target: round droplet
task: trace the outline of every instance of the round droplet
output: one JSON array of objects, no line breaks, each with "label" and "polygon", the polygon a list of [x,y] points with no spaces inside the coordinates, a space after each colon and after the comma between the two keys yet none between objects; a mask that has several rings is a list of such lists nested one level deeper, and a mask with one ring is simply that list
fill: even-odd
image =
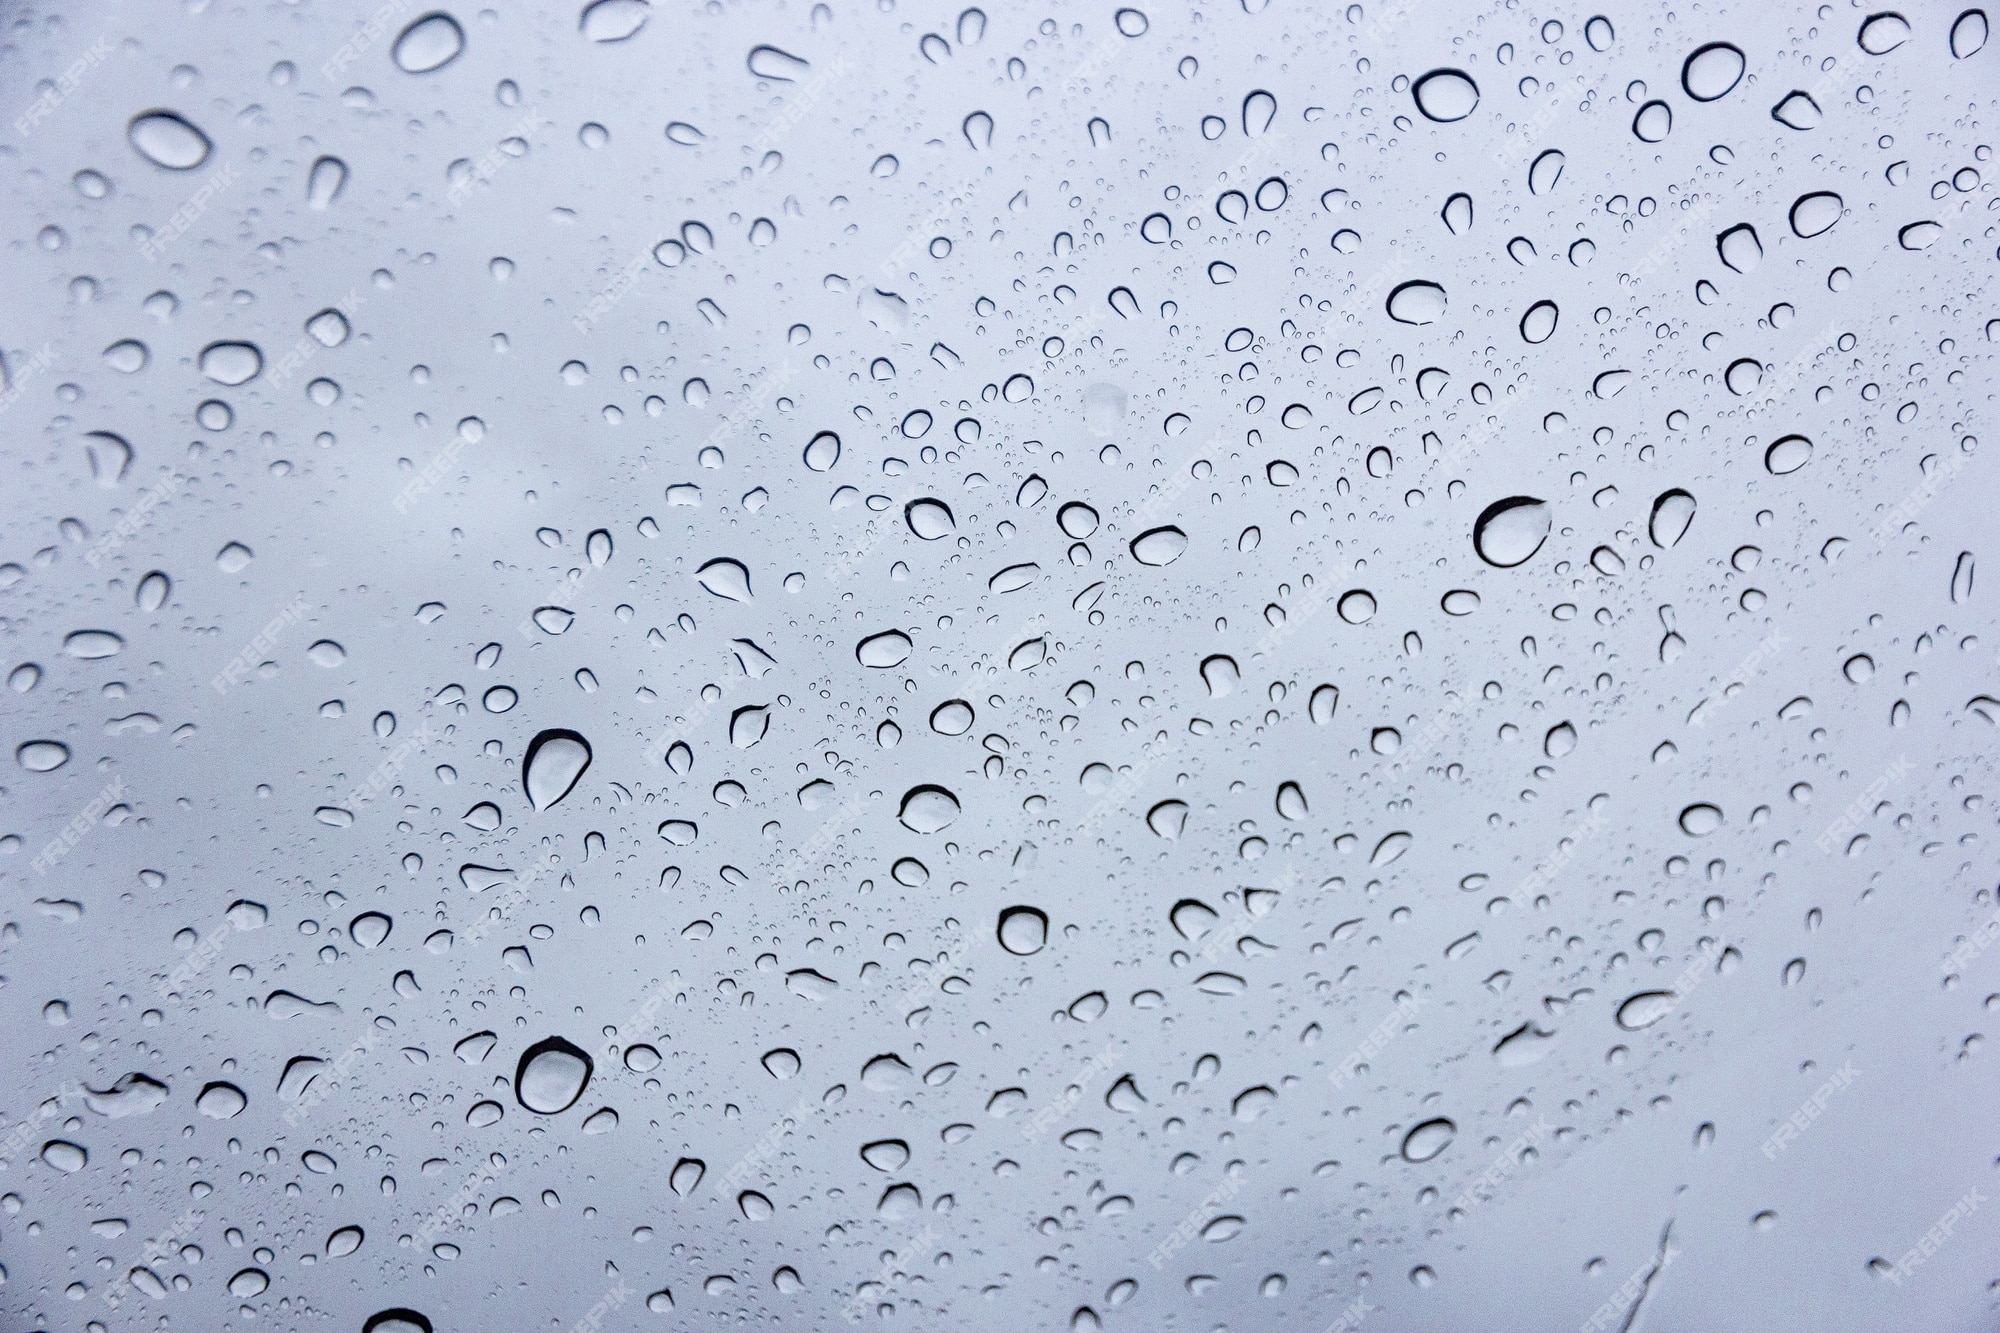
[{"label": "round droplet", "polygon": [[1722,826],[1724,819],[1722,811],[1712,804],[1697,803],[1687,806],[1680,814],[1678,820],[1680,828],[1690,836],[1701,837],[1710,835]]},{"label": "round droplet", "polygon": [[419,74],[435,71],[448,64],[463,51],[464,33],[455,19],[442,11],[434,11],[417,18],[404,28],[394,43],[391,54],[395,64],[406,73]]},{"label": "round droplet", "polygon": [[201,372],[212,381],[228,386],[238,386],[256,377],[262,369],[262,354],[255,345],[245,342],[216,342],[207,346],[200,354],[199,365]]},{"label": "round droplet", "polygon": [[515,1093],[521,1105],[537,1114],[554,1115],[566,1110],[580,1098],[592,1075],[593,1062],[587,1053],[562,1038],[552,1036],[528,1048],[520,1058],[515,1078]]},{"label": "round droplet", "polygon": [[929,721],[932,729],[939,734],[949,736],[964,735],[974,723],[975,715],[973,707],[963,699],[953,699],[937,706],[930,715]]},{"label": "round droplet", "polygon": [[1479,88],[1470,76],[1456,69],[1435,69],[1421,76],[1412,86],[1412,93],[1419,111],[1430,120],[1441,123],[1455,122],[1469,116],[1479,101]]},{"label": "round droplet", "polygon": [[1716,42],[1701,46],[1685,60],[1681,76],[1682,87],[1690,97],[1699,102],[1711,102],[1726,96],[1742,78],[1746,63],[1743,52],[1728,42]]},{"label": "round droplet", "polygon": [[1014,955],[1029,956],[1039,952],[1046,944],[1048,925],[1047,915],[1036,908],[1025,906],[1015,906],[1003,909],[998,920],[998,938],[1003,948]]},{"label": "round droplet", "polygon": [[1132,8],[1120,8],[1114,16],[1114,23],[1120,33],[1129,38],[1135,38],[1143,35],[1149,30],[1149,20],[1142,11]]},{"label": "round droplet", "polygon": [[1408,1131],[1403,1140],[1400,1151],[1405,1160],[1414,1163],[1426,1162],[1435,1158],[1449,1146],[1455,1137],[1457,1127],[1453,1121],[1441,1117],[1422,1122]]},{"label": "round droplet", "polygon": [[942,830],[956,820],[961,811],[960,803],[953,793],[942,787],[932,784],[924,784],[912,788],[902,797],[897,818],[907,828],[921,834],[932,834]]},{"label": "round droplet", "polygon": [[1868,654],[1854,654],[1843,663],[1843,673],[1848,681],[1857,684],[1866,684],[1875,673],[1875,663]]},{"label": "round droplet", "polygon": [[1371,592],[1361,589],[1356,589],[1343,594],[1337,603],[1337,613],[1344,622],[1351,624],[1362,624],[1371,619],[1377,610],[1377,602]]},{"label": "round droplet", "polygon": [[950,535],[955,529],[955,519],[950,508],[942,501],[927,497],[906,503],[904,515],[909,530],[922,540],[934,541]]},{"label": "round droplet", "polygon": [[174,112],[163,110],[150,110],[134,117],[128,124],[128,140],[141,155],[158,166],[177,171],[191,170],[200,166],[210,154],[212,145],[208,137],[190,122]]},{"label": "round droplet", "polygon": [[364,949],[372,949],[380,945],[391,933],[393,923],[390,917],[380,912],[368,912],[355,917],[349,924],[349,936]]},{"label": "round droplet", "polygon": [[1155,567],[1169,565],[1186,550],[1190,540],[1181,529],[1171,524],[1149,530],[1133,540],[1130,547],[1133,558],[1141,564]]},{"label": "round droplet", "polygon": [[821,431],[810,440],[804,451],[803,460],[808,469],[817,472],[828,472],[839,460],[841,449],[840,437],[832,431]]},{"label": "round droplet", "polygon": [[1745,357],[1732,362],[1725,371],[1725,384],[1734,395],[1742,396],[1754,392],[1762,382],[1763,366],[1757,359]]},{"label": "round droplet", "polygon": [[374,1314],[363,1325],[362,1333],[433,1333],[433,1326],[426,1316],[407,1308],[394,1308]]},{"label": "round droplet", "polygon": [[1423,279],[1403,283],[1392,290],[1387,299],[1386,308],[1391,318],[1404,324],[1423,325],[1432,323],[1442,317],[1446,310],[1447,300],[1444,287]]},{"label": "round droplet", "polygon": [[1510,568],[1522,564],[1538,551],[1550,531],[1552,516],[1549,506],[1542,500],[1527,496],[1515,496],[1492,503],[1481,513],[1475,523],[1473,537],[1476,552],[1487,563],[1499,568]]},{"label": "round droplet", "polygon": [[523,762],[525,791],[531,806],[538,811],[548,809],[568,795],[591,763],[593,752],[587,740],[577,732],[564,729],[549,729],[538,733],[528,745]]},{"label": "round droplet", "polygon": [[1793,232],[1801,238],[1814,238],[1829,230],[1841,219],[1843,199],[1838,193],[1822,191],[1809,193],[1799,197],[1790,208],[1789,219]]},{"label": "round droplet", "polygon": [[1076,540],[1086,539],[1094,533],[1100,521],[1098,512],[1090,505],[1079,502],[1072,502],[1062,506],[1057,515],[1057,524],[1065,534]]}]

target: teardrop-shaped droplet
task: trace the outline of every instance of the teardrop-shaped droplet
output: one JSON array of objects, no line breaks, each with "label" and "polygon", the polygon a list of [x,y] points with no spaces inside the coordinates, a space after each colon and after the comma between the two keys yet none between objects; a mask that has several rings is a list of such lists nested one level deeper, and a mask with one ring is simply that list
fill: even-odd
[{"label": "teardrop-shaped droplet", "polygon": [[905,521],[911,532],[924,541],[934,541],[950,535],[955,529],[955,518],[950,508],[942,500],[926,497],[906,503],[904,513]]},{"label": "teardrop-shaped droplet", "polygon": [[709,560],[696,571],[697,580],[705,590],[718,597],[737,602],[749,602],[752,598],[749,571],[740,561],[724,557]]},{"label": "teardrop-shaped droplet", "polygon": [[1457,1125],[1448,1118],[1435,1118],[1420,1123],[1407,1132],[1401,1145],[1400,1152],[1404,1160],[1414,1163],[1426,1162],[1435,1158],[1449,1146],[1455,1137]]},{"label": "teardrop-shaped droplet", "polygon": [[1141,564],[1155,567],[1169,565],[1186,550],[1190,540],[1178,526],[1167,525],[1149,530],[1133,540],[1130,547],[1133,558]]},{"label": "teardrop-shaped droplet", "polygon": [[523,763],[526,795],[532,807],[538,811],[549,809],[569,794],[592,761],[592,749],[583,736],[576,732],[564,729],[548,729],[537,734],[528,745]]},{"label": "teardrop-shaped droplet", "polygon": [[1684,489],[1674,488],[1661,493],[1653,503],[1648,526],[1649,538],[1656,547],[1667,549],[1677,544],[1687,532],[1696,512],[1696,499]]}]

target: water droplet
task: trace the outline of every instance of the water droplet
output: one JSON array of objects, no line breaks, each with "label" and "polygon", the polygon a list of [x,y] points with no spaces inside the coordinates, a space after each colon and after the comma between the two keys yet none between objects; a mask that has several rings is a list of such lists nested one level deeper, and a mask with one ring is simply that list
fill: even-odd
[{"label": "water droplet", "polygon": [[64,744],[51,740],[37,740],[24,743],[17,747],[16,756],[18,764],[27,771],[40,773],[53,771],[67,763],[70,757],[70,750]]},{"label": "water droplet", "polygon": [[68,634],[64,641],[64,651],[70,656],[85,660],[96,660],[112,656],[123,651],[124,639],[115,633],[102,630],[79,630]]},{"label": "water droplet", "polygon": [[165,110],[150,110],[134,117],[128,124],[128,140],[143,157],[157,165],[171,170],[184,171],[198,168],[210,155],[212,143],[203,132],[177,113]]},{"label": "water droplet", "polygon": [[635,35],[645,24],[649,16],[647,0],[595,0],[584,8],[579,18],[579,30],[586,39],[598,43],[614,43],[624,41]]},{"label": "water droplet", "polygon": [[1180,800],[1168,799],[1157,803],[1148,810],[1146,820],[1149,828],[1157,835],[1168,840],[1176,840],[1184,830],[1189,810],[1188,804]]},{"label": "water droplet", "polygon": [[1686,58],[1681,75],[1682,86],[1689,96],[1699,102],[1717,101],[1731,92],[1743,76],[1746,62],[1742,51],[1727,42],[1715,42],[1701,46]]},{"label": "water droplet", "polygon": [[581,1097],[592,1075],[593,1061],[587,1053],[560,1037],[551,1036],[529,1047],[519,1059],[515,1079],[515,1094],[522,1107],[541,1115],[555,1115],[567,1109]]},{"label": "water droplet", "polygon": [[1519,331],[1523,339],[1530,344],[1539,344],[1548,340],[1556,330],[1559,318],[1559,309],[1554,301],[1543,300],[1535,303],[1525,312],[1520,322]]},{"label": "water droplet", "polygon": [[1672,125],[1672,110],[1666,102],[1656,99],[1643,104],[1632,121],[1632,131],[1639,140],[1649,144],[1662,142],[1670,133]]},{"label": "water droplet", "polygon": [[943,501],[927,497],[907,502],[904,511],[905,521],[911,532],[924,541],[934,541],[950,535],[955,529],[955,518],[950,508]]},{"label": "water droplet", "polygon": [[1801,435],[1788,435],[1772,443],[1766,451],[1764,460],[1767,470],[1774,475],[1787,475],[1802,468],[1811,457],[1813,450],[1812,441]]},{"label": "water droplet", "polygon": [[1789,219],[1793,232],[1801,238],[1812,238],[1824,234],[1842,218],[1843,198],[1837,193],[1822,191],[1801,195],[1790,208]]},{"label": "water droplet", "polygon": [[1877,56],[1889,53],[1908,40],[1911,30],[1907,21],[1898,12],[1886,11],[1866,17],[1858,30],[1857,41],[1861,49],[1868,54]]},{"label": "water droplet", "polygon": [[1343,594],[1336,604],[1337,613],[1342,620],[1349,624],[1361,624],[1371,620],[1377,609],[1377,601],[1368,590],[1356,589]]},{"label": "water droplet", "polygon": [[1807,92],[1796,89],[1790,92],[1773,107],[1771,112],[1773,119],[1793,130],[1806,131],[1815,128],[1822,118],[1822,111],[1816,100]]},{"label": "water droplet", "polygon": [[1046,944],[1048,925],[1047,915],[1036,908],[1025,906],[1013,906],[1003,910],[998,919],[997,933],[1000,944],[1010,953],[1021,956],[1037,954]]},{"label": "water droplet", "polygon": [[1440,1117],[1422,1122],[1408,1131],[1402,1141],[1400,1152],[1404,1160],[1414,1163],[1426,1162],[1435,1158],[1450,1146],[1456,1135],[1456,1124],[1449,1119]]},{"label": "water droplet", "polygon": [[1401,284],[1392,290],[1387,299],[1386,308],[1391,318],[1404,324],[1423,325],[1433,323],[1445,314],[1447,299],[1444,288],[1436,283],[1424,280],[1415,280]]},{"label": "water droplet", "polygon": [[1413,97],[1420,112],[1433,122],[1446,123],[1462,120],[1471,114],[1479,100],[1479,88],[1470,76],[1456,69],[1435,69],[1419,77],[1412,86]]},{"label": "water droplet", "polygon": [[396,39],[391,52],[395,64],[406,73],[419,74],[435,71],[450,63],[463,51],[464,33],[456,20],[442,11],[434,11],[419,17],[406,26]]},{"label": "water droplet", "polygon": [[942,787],[932,784],[923,784],[910,789],[902,798],[898,815],[899,822],[913,831],[922,834],[933,834],[948,826],[957,819],[961,811],[960,803],[953,793]]},{"label": "water droplet", "polygon": [[862,639],[856,649],[857,660],[864,666],[881,669],[895,667],[906,661],[914,647],[910,638],[899,631],[890,630]]},{"label": "water droplet", "polygon": [[1499,568],[1511,568],[1524,563],[1540,549],[1551,528],[1552,516],[1549,506],[1542,500],[1527,496],[1514,496],[1492,503],[1480,514],[1474,525],[1473,540],[1477,554],[1489,564]]},{"label": "water droplet", "polygon": [[1949,49],[1955,58],[1964,59],[1978,53],[1986,43],[1989,30],[1987,14],[1981,9],[1973,8],[1965,11],[1955,20],[1949,34]]},{"label": "water droplet", "polygon": [[771,45],[758,45],[749,52],[746,63],[750,73],[759,78],[785,82],[797,81],[810,68],[807,61]]},{"label": "water droplet", "polygon": [[691,1195],[705,1174],[705,1164],[702,1160],[683,1157],[679,1159],[670,1174],[670,1187],[678,1196],[687,1197]]},{"label": "water droplet", "polygon": [[1401,857],[1413,843],[1413,836],[1407,832],[1397,831],[1386,835],[1378,844],[1371,855],[1370,862],[1371,867],[1376,868],[1387,866]]},{"label": "water droplet", "polygon": [[240,386],[260,374],[263,365],[261,353],[255,345],[244,342],[216,342],[207,346],[200,355],[199,367],[202,373],[212,381],[229,386]]},{"label": "water droplet", "polygon": [[1621,1028],[1630,1031],[1644,1030],[1669,1016],[1675,1006],[1675,995],[1669,991],[1647,991],[1633,995],[1621,1004],[1616,1014],[1616,1021]]},{"label": "water droplet", "polygon": [[336,1230],[329,1234],[325,1247],[326,1253],[329,1258],[345,1257],[354,1253],[362,1246],[365,1234],[363,1228],[356,1226],[348,1226]]},{"label": "water droplet", "polygon": [[1186,550],[1190,540],[1181,529],[1171,524],[1149,530],[1133,540],[1130,547],[1133,558],[1141,564],[1154,567],[1169,565]]},{"label": "water droplet", "polygon": [[1309,699],[1308,711],[1311,719],[1316,725],[1326,725],[1332,721],[1336,711],[1339,697],[1338,687],[1331,684],[1321,684],[1314,689]]},{"label": "water droplet", "polygon": [[1712,834],[1722,826],[1724,819],[1722,811],[1712,804],[1696,803],[1688,806],[1682,810],[1678,818],[1679,827],[1690,836],[1703,837]]},{"label": "water droplet", "polygon": [[709,560],[696,571],[696,578],[703,588],[717,597],[738,602],[752,601],[749,571],[741,562],[725,557]]},{"label": "water droplet", "polygon": [[1531,164],[1528,176],[1528,182],[1531,193],[1538,196],[1549,194],[1559,180],[1566,163],[1566,155],[1559,150],[1550,149],[1538,154]]}]

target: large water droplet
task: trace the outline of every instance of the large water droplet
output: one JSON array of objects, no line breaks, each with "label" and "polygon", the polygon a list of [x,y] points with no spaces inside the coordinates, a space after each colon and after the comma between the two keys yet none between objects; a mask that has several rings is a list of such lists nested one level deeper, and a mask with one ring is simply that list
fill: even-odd
[{"label": "large water droplet", "polygon": [[1430,120],[1442,123],[1455,122],[1469,116],[1479,102],[1479,90],[1473,79],[1464,72],[1454,69],[1435,69],[1418,78],[1412,86],[1413,97],[1420,112]]},{"label": "large water droplet", "polygon": [[1910,25],[1900,13],[1886,11],[1866,17],[1857,33],[1857,42],[1864,52],[1877,56],[1889,53],[1908,40],[1911,32]]},{"label": "large water droplet", "polygon": [[554,1115],[566,1110],[580,1098],[592,1075],[593,1061],[586,1052],[560,1037],[552,1036],[529,1047],[520,1057],[515,1078],[515,1092],[520,1105],[537,1114]]},{"label": "large water droplet", "polygon": [[245,342],[224,341],[209,344],[200,354],[199,365],[201,372],[212,381],[231,387],[244,384],[260,373],[263,364],[260,350],[255,345]]},{"label": "large water droplet", "polygon": [[405,72],[415,74],[432,72],[448,64],[463,51],[464,33],[456,19],[441,11],[433,11],[412,21],[397,37],[391,52],[394,63]]},{"label": "large water droplet", "polygon": [[592,761],[592,750],[587,740],[577,732],[564,729],[547,729],[537,734],[528,745],[523,763],[525,792],[532,807],[538,811],[548,809],[568,795]]},{"label": "large water droplet", "polygon": [[1729,43],[1717,42],[1701,46],[1685,60],[1681,76],[1682,87],[1692,99],[1701,102],[1715,101],[1728,94],[1742,78],[1746,64],[1743,52]]},{"label": "large water droplet", "polygon": [[890,630],[865,638],[857,645],[856,656],[862,665],[873,668],[889,668],[897,666],[907,660],[914,646],[908,636],[898,631]]},{"label": "large water droplet", "polygon": [[1047,915],[1038,909],[1027,906],[1013,906],[1003,910],[999,916],[997,931],[1000,944],[1010,953],[1027,957],[1039,952],[1046,944],[1048,925]]},{"label": "large water droplet", "polygon": [[1418,1124],[1408,1131],[1401,1145],[1400,1152],[1405,1161],[1420,1163],[1434,1159],[1450,1145],[1456,1134],[1456,1123],[1446,1118],[1435,1118]]},{"label": "large water droplet", "polygon": [[1949,49],[1955,58],[1964,59],[1978,53],[1986,43],[1989,31],[1988,18],[1983,9],[1973,8],[1965,11],[1955,20],[1949,35]]},{"label": "large water droplet", "polygon": [[696,578],[703,588],[717,597],[738,602],[749,602],[752,598],[749,572],[741,562],[726,557],[709,560],[696,571]]},{"label": "large water droplet", "polygon": [[955,530],[955,519],[950,508],[942,501],[927,497],[906,503],[904,514],[907,526],[919,539],[933,542],[949,535]]},{"label": "large water droplet", "polygon": [[1473,537],[1476,553],[1489,564],[1502,569],[1521,565],[1538,551],[1550,531],[1552,516],[1549,506],[1542,500],[1527,496],[1514,496],[1494,502],[1481,513],[1475,523]]},{"label": "large water droplet", "polygon": [[1149,530],[1133,540],[1130,547],[1133,558],[1141,564],[1155,567],[1169,565],[1186,550],[1190,540],[1181,529],[1171,524]]},{"label": "large water droplet", "polygon": [[139,153],[154,164],[171,170],[184,171],[199,167],[208,157],[212,148],[211,141],[202,131],[178,114],[167,110],[150,110],[134,117],[128,124],[128,140]]},{"label": "large water droplet", "polygon": [[809,62],[771,45],[758,45],[749,52],[746,63],[750,72],[760,78],[788,82],[800,79],[809,68]]},{"label": "large water droplet", "polygon": [[1616,1013],[1616,1021],[1621,1028],[1630,1031],[1642,1030],[1657,1023],[1669,1015],[1675,1006],[1675,995],[1669,991],[1648,991],[1633,995],[1622,1003]]},{"label": "large water droplet", "polygon": [[1401,284],[1392,290],[1386,301],[1386,309],[1391,318],[1402,323],[1417,325],[1429,324],[1442,317],[1446,310],[1447,300],[1444,288],[1436,283],[1424,280],[1415,280]]},{"label": "large water droplet", "polygon": [[629,39],[644,26],[649,16],[647,0],[595,0],[583,10],[579,20],[579,30],[586,39],[599,43],[614,43]]},{"label": "large water droplet", "polygon": [[941,786],[933,784],[924,784],[912,788],[903,796],[897,818],[906,827],[919,834],[933,834],[950,825],[960,814],[961,806],[954,794]]}]

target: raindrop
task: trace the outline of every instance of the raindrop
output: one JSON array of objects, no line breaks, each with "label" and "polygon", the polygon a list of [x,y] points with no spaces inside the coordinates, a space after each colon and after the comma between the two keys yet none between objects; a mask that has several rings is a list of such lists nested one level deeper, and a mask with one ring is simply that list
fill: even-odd
[{"label": "raindrop", "polygon": [[999,914],[997,931],[999,942],[1009,953],[1021,956],[1029,956],[1039,952],[1046,944],[1048,925],[1047,915],[1036,908],[1025,906],[1014,906],[1005,909]]},{"label": "raindrop", "polygon": [[1789,217],[1791,227],[1797,237],[1809,239],[1824,234],[1840,220],[1843,204],[1842,197],[1837,193],[1822,191],[1803,194],[1791,206]]},{"label": "raindrop", "polygon": [[1628,1031],[1638,1031],[1652,1026],[1668,1016],[1675,1006],[1675,995],[1669,991],[1647,991],[1633,995],[1622,1003],[1616,1013],[1616,1021],[1620,1027]]},{"label": "raindrop", "polygon": [[1862,50],[1871,55],[1884,55],[1897,48],[1909,38],[1911,30],[1907,21],[1898,13],[1889,10],[1866,17],[1857,34],[1857,41]]},{"label": "raindrop", "polygon": [[621,42],[635,35],[645,24],[649,16],[647,0],[596,0],[584,8],[579,20],[579,30],[586,39],[598,43]]},{"label": "raindrop", "polygon": [[1984,46],[1989,32],[1987,15],[1982,9],[1974,8],[1965,11],[1955,20],[1949,34],[1949,48],[1954,58],[1965,59],[1979,52]]},{"label": "raindrop", "polygon": [[1414,325],[1430,324],[1442,317],[1446,310],[1447,300],[1444,288],[1436,283],[1424,280],[1415,280],[1401,284],[1392,290],[1387,299],[1386,308],[1390,317],[1398,322]]},{"label": "raindrop", "polygon": [[1774,120],[1794,130],[1805,131],[1813,129],[1820,123],[1822,112],[1818,103],[1808,92],[1794,89],[1774,106],[1771,113]]},{"label": "raindrop", "polygon": [[1559,310],[1555,302],[1543,299],[1531,306],[1521,319],[1519,329],[1522,339],[1531,344],[1538,344],[1547,341],[1553,334],[1558,324]]},{"label": "raindrop", "polygon": [[907,828],[921,834],[933,834],[950,825],[961,813],[960,803],[953,793],[936,784],[924,784],[912,788],[902,797],[897,818]]},{"label": "raindrop", "polygon": [[566,1110],[580,1098],[592,1075],[593,1061],[587,1053],[562,1038],[552,1036],[529,1047],[519,1059],[515,1079],[515,1094],[521,1105],[536,1114],[553,1115]]},{"label": "raindrop", "polygon": [[396,65],[405,72],[415,74],[432,72],[447,65],[463,51],[464,35],[459,23],[447,13],[435,11],[415,19],[398,36],[392,49],[392,57]]},{"label": "raindrop", "polygon": [[538,811],[549,809],[569,794],[592,761],[592,748],[580,733],[564,729],[550,729],[539,732],[528,745],[523,763],[525,791],[531,806]]},{"label": "raindrop", "polygon": [[211,343],[200,354],[199,365],[201,372],[212,381],[228,386],[239,386],[256,377],[262,369],[262,356],[258,348],[249,342],[224,342]]},{"label": "raindrop", "polygon": [[741,562],[726,557],[713,559],[700,566],[695,576],[703,588],[717,597],[736,602],[747,602],[752,599],[749,572]]},{"label": "raindrop", "polygon": [[895,667],[906,661],[914,647],[908,636],[899,631],[890,630],[865,638],[857,645],[856,654],[857,660],[866,667],[881,669]]},{"label": "raindrop", "polygon": [[1470,115],[1479,101],[1479,88],[1470,76],[1456,69],[1435,69],[1418,78],[1412,86],[1413,97],[1420,112],[1430,120],[1441,123],[1460,121]]},{"label": "raindrop", "polygon": [[1649,144],[1662,142],[1668,135],[1672,126],[1672,112],[1667,103],[1657,99],[1645,103],[1636,114],[1632,123],[1632,131],[1641,141]]},{"label": "raindrop", "polygon": [[1767,470],[1774,475],[1787,475],[1802,468],[1811,457],[1813,450],[1812,441],[1801,435],[1794,434],[1783,437],[1771,444],[1766,451],[1764,460]]},{"label": "raindrop", "polygon": [[1185,533],[1177,526],[1165,525],[1143,533],[1132,541],[1130,549],[1134,559],[1143,565],[1159,567],[1170,564],[1186,550],[1189,540]]},{"label": "raindrop", "polygon": [[1418,1124],[1407,1132],[1399,1150],[1404,1160],[1413,1163],[1423,1163],[1435,1158],[1451,1145],[1456,1133],[1456,1123],[1446,1118],[1436,1118]]},{"label": "raindrop", "polygon": [[1681,75],[1682,86],[1689,96],[1698,102],[1711,102],[1726,96],[1742,78],[1746,62],[1743,52],[1729,43],[1717,42],[1703,45],[1686,58]]},{"label": "raindrop", "polygon": [[1528,496],[1514,496],[1492,503],[1480,514],[1474,525],[1473,540],[1477,554],[1489,564],[1499,568],[1510,568],[1522,564],[1538,551],[1550,531],[1552,516],[1547,502]]},{"label": "raindrop", "polygon": [[178,114],[167,110],[150,110],[133,117],[128,126],[128,140],[141,155],[156,165],[172,170],[184,171],[198,168],[210,155],[212,143],[203,132]]},{"label": "raindrop", "polygon": [[1724,264],[1736,273],[1748,273],[1757,267],[1763,256],[1763,246],[1753,226],[1743,223],[1729,228],[1717,236],[1716,245],[1718,254]]},{"label": "raindrop", "polygon": [[905,521],[911,532],[924,541],[934,541],[950,535],[955,529],[955,519],[951,509],[943,501],[927,497],[909,502],[904,507]]}]

